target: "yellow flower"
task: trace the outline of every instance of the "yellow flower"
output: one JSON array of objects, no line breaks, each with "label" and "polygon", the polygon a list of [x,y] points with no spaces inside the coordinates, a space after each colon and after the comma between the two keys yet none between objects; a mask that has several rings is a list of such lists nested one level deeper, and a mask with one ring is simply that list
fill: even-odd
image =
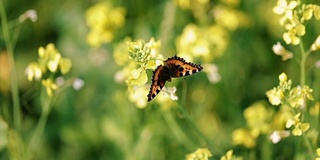
[{"label": "yellow flower", "polygon": [[233,155],[233,150],[228,150],[226,154],[219,159],[222,160],[242,160],[242,157],[237,157]]},{"label": "yellow flower", "polygon": [[204,61],[211,62],[213,58],[218,57],[221,55],[227,46],[228,40],[228,34],[226,30],[222,27],[217,25],[213,25],[206,27],[201,27],[201,28],[193,24],[189,24],[184,28],[183,32],[176,40],[176,45],[178,53],[178,55],[187,59],[191,61],[193,57],[201,57]]},{"label": "yellow flower", "polygon": [[65,74],[69,72],[72,65],[72,63],[70,59],[66,58],[61,58],[59,62],[59,64],[60,70],[62,74]]},{"label": "yellow flower", "polygon": [[298,37],[293,33],[289,31],[287,33],[286,31],[283,35],[283,38],[286,43],[289,44],[297,45],[301,42],[300,41],[299,37]]},{"label": "yellow flower", "polygon": [[269,101],[271,104],[276,106],[280,105],[284,96],[283,92],[280,90],[278,90],[275,88],[271,90],[268,90],[266,93],[267,98],[268,96]]},{"label": "yellow flower", "polygon": [[87,41],[90,45],[94,47],[98,47],[102,44],[104,43],[108,43],[112,41],[114,37],[114,32],[119,28],[123,26],[125,21],[125,9],[121,7],[113,7],[111,4],[107,3],[99,3],[89,8],[86,12],[86,17],[87,25],[89,26],[90,30],[89,34],[87,36]]},{"label": "yellow flower", "polygon": [[320,160],[320,148],[317,148],[316,152],[317,156],[316,160]]},{"label": "yellow flower", "polygon": [[148,86],[144,86],[138,87],[139,86],[135,86],[130,89],[129,90],[129,100],[135,104],[137,108],[141,108],[141,109],[146,107],[147,105],[147,100],[146,95],[148,94],[149,90]]},{"label": "yellow flower", "polygon": [[134,63],[130,63],[133,64],[131,67],[139,66],[139,68],[131,68],[130,74],[128,78],[127,76],[126,82],[128,86],[141,86],[145,84],[148,80],[147,74],[145,70],[150,69],[154,70],[160,63],[161,62],[162,63],[163,58],[161,54],[157,54],[160,52],[155,51],[160,49],[159,44],[160,44],[159,40],[157,43],[152,37],[148,43],[144,43],[143,41],[133,42],[128,42],[129,51],[129,55],[130,59],[134,60]]},{"label": "yellow flower", "polygon": [[313,51],[319,50],[320,48],[320,35],[318,35],[318,36],[311,46],[310,50]]},{"label": "yellow flower", "polygon": [[298,2],[296,1],[291,1],[290,0],[289,5],[286,0],[278,0],[277,3],[277,7],[276,5],[273,9],[273,12],[280,15],[285,14],[285,15],[288,19],[292,19],[293,15],[293,10],[298,4]]},{"label": "yellow flower", "polygon": [[294,126],[296,127],[292,130],[292,134],[296,136],[301,136],[303,132],[306,132],[310,127],[309,123],[303,123],[299,122]]},{"label": "yellow flower", "polygon": [[233,130],[232,137],[232,141],[234,145],[242,145],[248,148],[252,148],[256,146],[256,135],[251,133],[249,130],[245,129],[238,129],[234,131]]},{"label": "yellow flower", "polygon": [[286,128],[290,128],[292,126],[296,127],[292,130],[292,134],[296,136],[301,136],[303,132],[305,132],[310,128],[310,124],[308,123],[303,123],[300,121],[300,117],[301,113],[299,113],[295,115],[292,119],[288,119],[287,123],[286,124]]},{"label": "yellow flower", "polygon": [[205,148],[198,148],[195,152],[188,154],[187,154],[185,159],[188,160],[208,160],[210,156],[211,158],[212,156],[212,154],[209,149]]},{"label": "yellow flower", "polygon": [[34,62],[30,63],[32,64],[29,64],[25,71],[27,75],[29,81],[32,81],[33,79],[38,80],[42,77],[42,71],[38,63]]},{"label": "yellow flower", "polygon": [[320,6],[318,5],[313,5],[314,9],[314,15],[317,20],[320,20]]},{"label": "yellow flower", "polygon": [[269,112],[270,113],[262,103],[256,103],[252,105],[245,109],[244,114],[244,116],[250,129],[257,133],[258,134],[267,132],[270,126],[269,127],[270,116]]},{"label": "yellow flower", "polygon": [[212,9],[213,11],[213,15],[217,24],[221,25],[229,30],[233,31],[242,26],[249,26],[250,24],[250,20],[246,14],[240,11],[234,9],[225,5],[217,5]]},{"label": "yellow flower", "polygon": [[51,60],[50,58],[48,62],[47,63],[47,68],[48,68],[50,72],[56,72],[58,68],[58,66],[61,56],[60,54],[56,54],[56,56],[55,54]]},{"label": "yellow flower", "polygon": [[284,83],[287,82],[287,75],[283,72],[279,75],[279,79],[280,83]]},{"label": "yellow flower", "polygon": [[317,116],[319,115],[320,111],[320,102],[317,102],[314,106],[309,109],[309,111],[310,115]]},{"label": "yellow flower", "polygon": [[299,86],[292,89],[289,94],[288,100],[292,107],[294,108],[301,107],[305,107],[306,103],[307,98],[308,99],[312,101],[314,100],[313,96],[312,95],[313,90],[308,86],[301,87]]},{"label": "yellow flower", "polygon": [[53,92],[53,90],[57,90],[58,89],[58,85],[53,82],[52,79],[45,79],[47,80],[42,80],[42,84],[46,89],[48,96],[52,96]]}]

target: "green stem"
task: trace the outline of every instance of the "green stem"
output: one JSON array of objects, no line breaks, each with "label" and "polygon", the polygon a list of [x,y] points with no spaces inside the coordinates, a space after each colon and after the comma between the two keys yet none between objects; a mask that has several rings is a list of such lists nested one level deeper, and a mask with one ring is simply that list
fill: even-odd
[{"label": "green stem", "polygon": [[193,128],[201,139],[203,140],[211,151],[215,151],[215,154],[219,154],[223,153],[222,151],[215,147],[214,146],[210,141],[200,130],[194,122],[190,117],[188,113],[185,109],[185,105],[187,93],[187,85],[185,80],[183,80],[183,88],[181,101],[181,105],[179,105],[179,108],[182,113],[183,116]]},{"label": "green stem", "polygon": [[9,33],[8,23],[7,21],[6,14],[4,6],[3,0],[0,0],[0,13],[2,26],[4,39],[7,51],[9,56],[9,60],[11,67],[11,88],[13,104],[13,116],[14,128],[19,132],[21,127],[20,106],[20,102],[19,95],[17,74],[16,71],[14,59],[13,47],[11,41]]},{"label": "green stem", "polygon": [[45,126],[50,109],[50,107],[52,100],[52,96],[48,96],[46,100],[45,100],[43,105],[42,106],[42,112],[40,118],[40,119],[37,125],[34,133],[29,143],[28,149],[30,150],[28,151],[34,151],[36,150],[39,143],[41,139],[41,137],[44,131]]},{"label": "green stem", "polygon": [[172,114],[169,110],[169,112],[162,112],[163,114],[163,116],[173,134],[175,134],[175,137],[177,137],[178,141],[182,142],[188,149],[189,150],[194,150],[195,145],[194,144],[188,137],[180,127],[174,119]]},{"label": "green stem", "polygon": [[162,44],[161,51],[163,53],[167,52],[168,51],[167,47],[168,48],[170,41],[171,41],[174,34],[172,33],[175,22],[175,17],[176,7],[173,1],[167,1],[165,5],[164,16],[163,16],[160,28],[160,34],[159,36]]},{"label": "green stem", "polygon": [[309,159],[313,159],[310,157],[314,157],[313,147],[312,147],[311,143],[305,133],[304,135],[303,133],[302,138],[303,136],[303,140],[307,147],[309,155]]},{"label": "green stem", "polygon": [[300,44],[299,44],[301,55],[300,70],[300,84],[302,88],[305,84],[305,66],[307,55],[304,49],[303,43],[301,38],[300,40]]}]

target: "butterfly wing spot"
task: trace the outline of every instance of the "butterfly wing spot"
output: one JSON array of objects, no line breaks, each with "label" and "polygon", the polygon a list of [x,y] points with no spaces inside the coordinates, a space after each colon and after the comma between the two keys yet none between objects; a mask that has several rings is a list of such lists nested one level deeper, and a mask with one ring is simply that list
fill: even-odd
[{"label": "butterfly wing spot", "polygon": [[193,71],[192,69],[192,74],[199,72],[195,69]]}]

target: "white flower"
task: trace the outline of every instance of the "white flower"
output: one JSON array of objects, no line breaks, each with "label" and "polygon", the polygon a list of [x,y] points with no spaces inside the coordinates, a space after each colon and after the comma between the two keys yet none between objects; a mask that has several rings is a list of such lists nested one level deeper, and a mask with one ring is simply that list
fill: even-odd
[{"label": "white flower", "polygon": [[26,20],[26,19],[30,19],[32,22],[36,22],[38,18],[36,10],[31,9],[29,10],[28,10],[23,14],[19,17],[19,21],[22,22]]},{"label": "white flower", "polygon": [[271,137],[269,137],[273,144],[275,144],[279,142],[282,138],[285,138],[289,136],[290,135],[290,131],[280,130],[276,130],[269,136]]},{"label": "white flower", "polygon": [[85,83],[82,79],[78,78],[75,78],[74,82],[73,80],[73,85],[72,85],[75,90],[79,90],[83,87]]}]

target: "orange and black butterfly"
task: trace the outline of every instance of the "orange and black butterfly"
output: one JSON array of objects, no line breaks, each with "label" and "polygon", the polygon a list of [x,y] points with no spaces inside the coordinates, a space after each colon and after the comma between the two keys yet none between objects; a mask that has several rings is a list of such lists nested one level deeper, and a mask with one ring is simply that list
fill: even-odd
[{"label": "orange and black butterfly", "polygon": [[180,77],[191,75],[200,71],[204,68],[203,67],[199,65],[191,63],[192,62],[186,62],[184,59],[177,56],[173,56],[175,57],[169,58],[165,61],[163,67],[162,65],[158,66],[156,70],[153,73],[153,75],[151,87],[148,96],[147,94],[148,100],[148,102],[155,98],[156,96],[161,90],[167,81],[171,82],[171,78],[175,78]]}]

